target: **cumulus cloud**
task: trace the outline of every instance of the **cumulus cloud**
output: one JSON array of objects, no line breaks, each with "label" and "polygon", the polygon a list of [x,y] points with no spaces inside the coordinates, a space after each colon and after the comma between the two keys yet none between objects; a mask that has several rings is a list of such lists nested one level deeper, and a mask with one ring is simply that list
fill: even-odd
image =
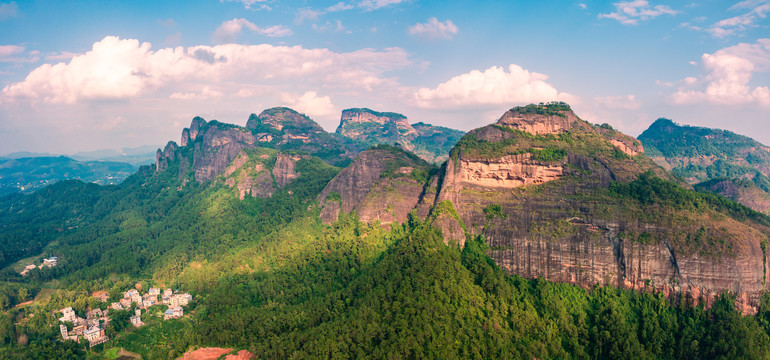
[{"label": "cumulus cloud", "polygon": [[75,56],[67,63],[45,64],[31,71],[23,81],[10,84],[3,88],[0,97],[4,101],[23,101],[70,104],[85,101],[112,99],[130,99],[154,93],[163,97],[175,94],[177,99],[193,98],[189,89],[207,86],[212,90],[217,86],[225,86],[217,91],[235,95],[240,89],[256,84],[278,86],[292,80],[301,80],[306,84],[314,83],[329,88],[344,88],[348,91],[368,91],[381,86],[394,86],[396,81],[383,75],[389,71],[403,68],[412,64],[405,51],[399,48],[390,48],[382,50],[365,49],[346,53],[333,52],[327,49],[307,49],[297,46],[248,45],[230,44],[225,45],[163,48],[153,52],[150,43],[109,36],[96,43],[88,53]]},{"label": "cumulus cloud", "polygon": [[7,3],[0,3],[0,20],[5,20],[11,18],[18,17],[18,4],[14,1]]},{"label": "cumulus cloud", "polygon": [[766,18],[768,12],[770,12],[770,0],[748,0],[736,4],[730,7],[729,10],[744,10],[749,9],[746,13],[719,21],[711,26],[706,31],[716,38],[723,38],[740,33],[757,26],[757,20]]},{"label": "cumulus cloud", "polygon": [[649,20],[662,15],[676,15],[678,12],[665,5],[650,5],[648,1],[644,0],[634,0],[630,1],[624,1],[613,4],[616,10],[610,13],[603,13],[598,15],[598,19],[606,18],[616,20],[625,25],[637,25],[640,20],[643,21]]},{"label": "cumulus cloud", "polygon": [[703,54],[701,58],[705,74],[699,77],[689,77],[682,80],[680,89],[669,97],[669,101],[675,104],[688,104],[704,102],[725,105],[747,104],[752,103],[761,105],[770,106],[770,89],[766,86],[751,87],[750,82],[754,74],[760,72],[765,73],[770,71],[770,39],[760,39],[754,44],[743,43],[722,49],[712,54]]},{"label": "cumulus cloud", "polygon": [[574,97],[566,93],[557,91],[552,85],[546,82],[548,75],[528,71],[512,63],[507,70],[502,67],[493,66],[483,71],[475,70],[456,76],[432,89],[428,88],[419,88],[414,95],[414,104],[419,107],[430,108],[447,108],[480,107],[491,105],[509,105],[517,103],[542,102],[555,100],[574,101]]},{"label": "cumulus cloud", "polygon": [[329,96],[318,96],[317,92],[313,91],[308,91],[300,96],[286,93],[281,95],[281,100],[286,106],[305,114],[312,118],[325,118],[338,116],[339,112],[337,108],[333,104]]},{"label": "cumulus cloud", "polygon": [[244,28],[256,33],[270,37],[280,37],[289,36],[293,34],[291,30],[281,25],[272,26],[266,28],[262,28],[243,18],[235,18],[231,20],[225,21],[217,28],[212,36],[215,42],[222,43],[234,42],[242,32]]},{"label": "cumulus cloud", "polygon": [[448,19],[444,22],[439,21],[434,17],[429,19],[427,23],[418,23],[409,28],[409,34],[416,35],[430,39],[450,39],[458,32],[458,28],[452,21]]}]

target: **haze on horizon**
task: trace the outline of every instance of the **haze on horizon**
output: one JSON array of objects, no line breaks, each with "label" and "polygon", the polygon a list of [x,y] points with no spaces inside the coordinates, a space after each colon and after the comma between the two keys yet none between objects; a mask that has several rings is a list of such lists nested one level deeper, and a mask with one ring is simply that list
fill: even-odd
[{"label": "haze on horizon", "polygon": [[658,117],[668,117],[679,123],[728,129],[770,145],[770,127],[765,126],[770,108],[770,39],[768,35],[770,0],[727,2],[619,1],[514,1],[340,0],[304,2],[275,0],[130,2],[106,1],[37,2],[0,0],[0,154],[21,151],[64,153],[165,143],[175,139],[194,116],[243,125],[250,114],[275,106],[289,106],[310,116],[331,132],[337,126],[342,108],[361,107],[402,113],[411,120],[467,130],[490,123],[512,106],[554,100],[568,101],[580,117],[595,123],[608,123],[626,133],[636,136]]}]

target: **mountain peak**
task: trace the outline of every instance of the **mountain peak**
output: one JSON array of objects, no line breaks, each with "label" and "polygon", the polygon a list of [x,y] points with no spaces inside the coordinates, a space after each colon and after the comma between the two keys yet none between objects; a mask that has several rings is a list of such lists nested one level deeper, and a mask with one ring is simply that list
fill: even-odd
[{"label": "mountain peak", "polygon": [[551,102],[547,103],[533,104],[522,106],[512,108],[508,111],[495,124],[509,127],[534,134],[551,134],[564,132],[572,128],[579,119],[571,109],[569,105],[563,102]]},{"label": "mountain peak", "polygon": [[401,114],[392,112],[382,112],[376,111],[366,108],[352,108],[343,110],[341,117],[340,123],[336,131],[336,133],[369,142],[366,137],[371,135],[373,129],[378,128],[380,132],[385,133],[387,137],[393,137],[391,143],[399,140],[395,138],[415,136],[417,132],[409,123],[407,117]]},{"label": "mountain peak", "polygon": [[281,131],[285,128],[294,130],[290,133],[301,133],[308,134],[325,132],[321,126],[307,116],[287,107],[273,107],[263,111],[258,115],[252,114],[247,122],[246,127],[258,132],[269,132],[270,129],[274,130]]}]

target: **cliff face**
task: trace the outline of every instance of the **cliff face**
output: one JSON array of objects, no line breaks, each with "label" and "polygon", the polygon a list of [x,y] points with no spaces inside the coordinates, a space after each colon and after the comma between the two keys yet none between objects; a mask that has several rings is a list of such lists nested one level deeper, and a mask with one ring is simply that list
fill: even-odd
[{"label": "cliff face", "polygon": [[[495,123],[469,132],[455,146],[440,170],[401,148],[381,144],[361,153],[325,187],[318,197],[323,223],[335,222],[341,213],[356,212],[363,222],[386,224],[406,221],[411,212],[442,229],[446,242],[463,246],[466,236],[483,236],[496,263],[511,273],[586,286],[605,284],[666,293],[676,300],[681,293],[692,302],[705,301],[708,305],[722,290],[737,293],[739,306],[747,313],[755,312],[767,280],[766,244],[770,233],[770,219],[678,186],[674,177],[647,157],[639,141],[607,127],[592,125],[578,118],[564,103],[513,108]],[[275,108],[251,117],[247,129],[198,118],[182,134],[182,148],[171,142],[157,155],[156,168],[162,172],[178,161],[180,176],[192,173],[197,181],[213,180],[235,189],[241,197],[269,197],[299,177],[298,163],[308,156],[282,150],[299,149],[340,161],[356,151],[342,136],[329,134],[305,116],[284,108]],[[348,115],[343,129],[371,123],[387,124],[392,118]],[[741,194],[739,182],[714,182],[709,184],[723,192]],[[413,140],[436,129],[416,124]],[[395,130],[408,124],[405,118],[396,121]]]},{"label": "cliff face", "polygon": [[418,123],[412,126],[404,115],[390,112],[380,112],[365,108],[344,109],[336,133],[361,144],[363,148],[378,144],[396,144],[414,153],[425,160],[431,162],[442,162],[447,158],[449,151],[461,137],[463,133],[457,130],[422,123]]},{"label": "cliff face", "polygon": [[595,127],[578,119],[570,110],[542,111],[545,115],[518,108],[507,113],[495,124],[470,132],[457,146],[442,172],[443,182],[435,202],[450,201],[456,210],[460,221],[445,220],[439,224],[445,232],[456,233],[458,223],[465,225],[470,235],[483,235],[495,262],[512,273],[587,286],[605,283],[623,287],[661,291],[671,295],[683,293],[697,302],[699,298],[708,303],[722,290],[738,293],[738,305],[748,313],[756,311],[766,277],[765,256],[761,244],[768,240],[768,228],[752,221],[739,221],[718,211],[644,203],[607,188],[615,181],[637,191],[656,182],[639,175],[650,170],[671,180],[665,172],[642,155],[638,141],[614,131]]},{"label": "cliff face", "polygon": [[321,216],[324,223],[330,223],[337,220],[340,212],[348,213],[355,210],[363,222],[373,222],[379,220],[381,224],[405,221],[409,212],[417,206],[424,188],[424,181],[431,168],[427,163],[393,147],[381,147],[362,152],[351,164],[340,172],[324,189],[317,199],[323,205]]},{"label": "cliff face", "polygon": [[[316,123],[308,117],[288,108],[274,108],[263,111],[259,116],[252,114],[244,127],[212,121],[208,122],[202,118],[196,116],[192,121],[190,127],[183,129],[181,137],[181,147],[172,142],[156,154],[156,171],[165,171],[170,161],[179,161],[179,177],[185,179],[190,171],[197,182],[209,181],[224,173],[226,169],[243,151],[253,149],[258,147],[306,152],[320,157],[330,163],[345,163],[357,153],[357,149],[344,140],[326,132]],[[272,175],[265,178],[246,177],[237,183],[244,183],[242,192],[268,197],[272,192],[265,189],[274,177],[280,188],[298,176],[293,166],[303,156],[285,155],[277,156]]]},{"label": "cliff face", "polygon": [[289,108],[278,107],[265,110],[258,115],[252,114],[245,127],[250,129],[258,141],[260,146],[269,147],[281,150],[301,150],[317,156],[332,164],[345,164],[361,150],[348,139],[332,134],[327,133],[323,128],[310,118]]}]

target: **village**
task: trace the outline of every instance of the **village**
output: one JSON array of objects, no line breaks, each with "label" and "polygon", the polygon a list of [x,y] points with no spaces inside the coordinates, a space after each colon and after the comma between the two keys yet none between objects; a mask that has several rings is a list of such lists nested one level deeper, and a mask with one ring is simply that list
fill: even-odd
[{"label": "village", "polygon": [[[88,341],[90,347],[107,342],[109,338],[105,333],[105,329],[110,323],[109,310],[130,310],[134,306],[134,313],[130,318],[131,324],[136,327],[144,326],[141,316],[143,311],[151,316],[160,316],[149,313],[148,308],[155,305],[165,305],[169,308],[162,314],[163,320],[176,319],[181,318],[184,314],[184,309],[192,300],[192,296],[188,293],[181,293],[175,292],[170,289],[151,288],[143,295],[136,289],[132,289],[123,293],[123,297],[116,302],[112,302],[108,309],[103,310],[99,308],[93,309],[86,313],[86,318],[79,317],[71,307],[58,310],[62,315],[58,320],[63,324],[59,325],[62,341],[71,340],[78,342],[81,336]],[[109,297],[105,291],[94,293],[103,302],[109,302]],[[65,322],[72,323],[72,329],[68,328]]]},{"label": "village", "polygon": [[35,269],[39,268],[41,269],[45,267],[55,267],[58,263],[58,258],[56,257],[51,257],[49,258],[43,259],[43,263],[40,265],[29,264],[19,273],[23,276],[26,276],[29,271]]}]

